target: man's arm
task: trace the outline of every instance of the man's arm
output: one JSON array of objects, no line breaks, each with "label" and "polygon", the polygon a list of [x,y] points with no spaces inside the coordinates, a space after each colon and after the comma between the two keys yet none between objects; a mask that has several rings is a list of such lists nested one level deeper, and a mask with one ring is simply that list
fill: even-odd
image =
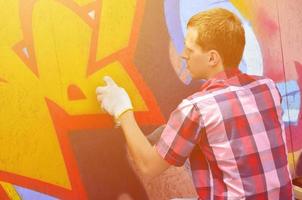
[{"label": "man's arm", "polygon": [[105,110],[116,119],[120,121],[131,155],[134,161],[142,172],[142,173],[151,178],[159,174],[169,167],[169,165],[159,154],[155,148],[149,142],[139,127],[135,119],[132,109],[133,109],[131,101],[127,93],[124,89],[120,87],[109,77],[104,77],[104,81],[106,82],[106,86],[102,87],[98,87],[96,90],[97,95],[97,99],[100,103],[102,108]]},{"label": "man's arm", "polygon": [[132,111],[128,111],[123,114],[119,118],[130,152],[131,156],[133,157],[134,161],[144,175],[151,179],[156,176],[160,174],[168,168],[171,165],[161,157],[155,148],[155,146],[152,146],[143,133],[139,127],[135,119],[134,115]]}]

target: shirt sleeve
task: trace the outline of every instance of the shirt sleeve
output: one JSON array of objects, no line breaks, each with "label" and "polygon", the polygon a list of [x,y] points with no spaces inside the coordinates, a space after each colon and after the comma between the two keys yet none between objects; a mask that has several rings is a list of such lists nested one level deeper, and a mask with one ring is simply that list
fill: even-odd
[{"label": "shirt sleeve", "polygon": [[200,114],[199,109],[187,100],[184,100],[171,114],[167,124],[159,140],[156,145],[156,148],[159,154],[169,163],[176,166],[182,166],[186,160],[190,155],[191,152],[200,139],[200,130],[202,126]]}]

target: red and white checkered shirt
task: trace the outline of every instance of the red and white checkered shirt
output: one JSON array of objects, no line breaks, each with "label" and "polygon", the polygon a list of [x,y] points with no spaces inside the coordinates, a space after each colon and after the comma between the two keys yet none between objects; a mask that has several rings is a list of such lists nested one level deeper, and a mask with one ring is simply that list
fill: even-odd
[{"label": "red and white checkered shirt", "polygon": [[223,72],[204,83],[200,91],[185,99],[180,104],[172,113],[159,141],[156,145],[156,149],[163,158],[171,164],[177,166],[182,166],[188,158],[191,166],[193,180],[200,199],[213,199],[217,200],[224,199],[282,200],[293,199],[291,180],[288,166],[284,127],[282,120],[281,98],[273,81],[263,77],[246,75],[236,69]]}]

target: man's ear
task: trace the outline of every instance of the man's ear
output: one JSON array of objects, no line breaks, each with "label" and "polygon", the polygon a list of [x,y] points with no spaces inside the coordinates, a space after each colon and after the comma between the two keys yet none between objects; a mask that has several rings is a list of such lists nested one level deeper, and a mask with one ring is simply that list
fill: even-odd
[{"label": "man's ear", "polygon": [[209,57],[209,64],[213,66],[216,66],[221,60],[221,58],[219,54],[216,50],[211,50],[208,52],[209,54],[208,53]]}]

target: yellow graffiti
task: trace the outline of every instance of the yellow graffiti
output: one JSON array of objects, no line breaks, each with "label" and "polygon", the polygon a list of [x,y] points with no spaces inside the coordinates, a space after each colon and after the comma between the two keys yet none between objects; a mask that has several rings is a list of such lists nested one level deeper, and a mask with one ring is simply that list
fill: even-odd
[{"label": "yellow graffiti", "polygon": [[83,6],[87,5],[87,4],[95,2],[95,0],[72,0],[78,4],[78,5]]},{"label": "yellow graffiti", "polygon": [[124,48],[128,45],[134,14],[136,4],[136,0],[119,1],[105,0],[102,5],[101,15],[101,19],[99,32],[99,36],[100,40],[98,42],[98,46],[97,59],[103,58],[115,52],[120,49]]},{"label": "yellow graffiti", "polygon": [[[94,114],[102,112],[95,98],[95,87],[104,84],[101,78],[105,75],[110,75],[122,86],[128,91],[136,111],[143,111],[147,110],[145,103],[127,72],[118,60],[108,64],[91,75],[87,76],[87,65],[89,57],[93,30],[78,14],[58,1],[48,0],[40,0],[35,3],[31,14],[33,43],[39,75],[35,75],[13,50],[13,46],[22,40],[24,36],[21,28],[20,9],[20,0],[0,0],[0,52],[0,80],[6,80],[0,83],[0,125],[0,152],[0,170],[38,180],[69,189],[71,185],[62,153],[54,127],[45,99],[45,97],[56,103],[70,115]],[[107,0],[102,2],[101,9],[101,18],[99,35],[100,39],[97,44],[97,58],[103,58],[128,45],[135,9],[136,1],[117,1]],[[77,85],[86,97],[72,102],[68,95],[68,89],[69,85]],[[78,5],[84,5],[93,1],[77,0]]]},{"label": "yellow graffiti", "polygon": [[248,5],[246,1],[231,0],[230,2],[235,6],[246,19],[251,20],[251,11],[252,9],[250,8],[250,4]]},{"label": "yellow graffiti", "polygon": [[[103,84],[101,78],[105,75],[115,76],[119,74],[118,82],[129,91],[129,93],[137,110],[147,110],[145,105],[135,86],[126,72],[122,69],[123,67],[115,63],[113,68],[100,70],[88,78],[86,74],[88,58],[90,51],[90,47],[92,30],[81,18],[69,9],[54,1],[39,1],[36,5],[33,17],[33,33],[35,37],[35,49],[37,49],[37,59],[39,64],[40,80],[42,84],[41,92],[52,100],[57,103],[69,113],[73,115],[84,114],[93,114],[99,111],[99,107],[95,99],[95,88],[99,85]],[[69,101],[67,91],[69,84],[75,84],[80,87],[87,99],[73,101]],[[119,35],[111,35],[105,28],[104,32],[100,32],[102,42],[104,37],[111,40],[122,41],[125,36],[121,30]],[[107,47],[112,45],[108,44],[102,44],[99,48],[103,49],[111,53],[112,50],[118,50],[118,48],[114,49]],[[112,16],[104,16],[112,20]],[[135,12],[131,7],[130,13]],[[111,27],[108,27],[110,32]],[[108,1],[102,1],[105,3]],[[129,37],[128,33],[126,36]]]},{"label": "yellow graffiti", "polygon": [[[5,20],[0,20],[5,28],[1,30],[1,35],[7,37],[6,44],[2,45],[0,53],[1,57],[0,61],[1,77],[7,81],[7,83],[0,84],[0,103],[1,105],[0,132],[2,136],[0,139],[0,147],[1,155],[0,170],[45,181],[58,185],[69,188],[70,186],[66,172],[65,166],[57,140],[45,102],[43,98],[43,87],[33,73],[24,64],[15,53],[12,48],[16,43],[23,39],[20,28],[19,9],[19,1],[11,1],[7,3],[1,0],[0,7],[0,18]],[[51,154],[51,159],[48,158]]]}]

